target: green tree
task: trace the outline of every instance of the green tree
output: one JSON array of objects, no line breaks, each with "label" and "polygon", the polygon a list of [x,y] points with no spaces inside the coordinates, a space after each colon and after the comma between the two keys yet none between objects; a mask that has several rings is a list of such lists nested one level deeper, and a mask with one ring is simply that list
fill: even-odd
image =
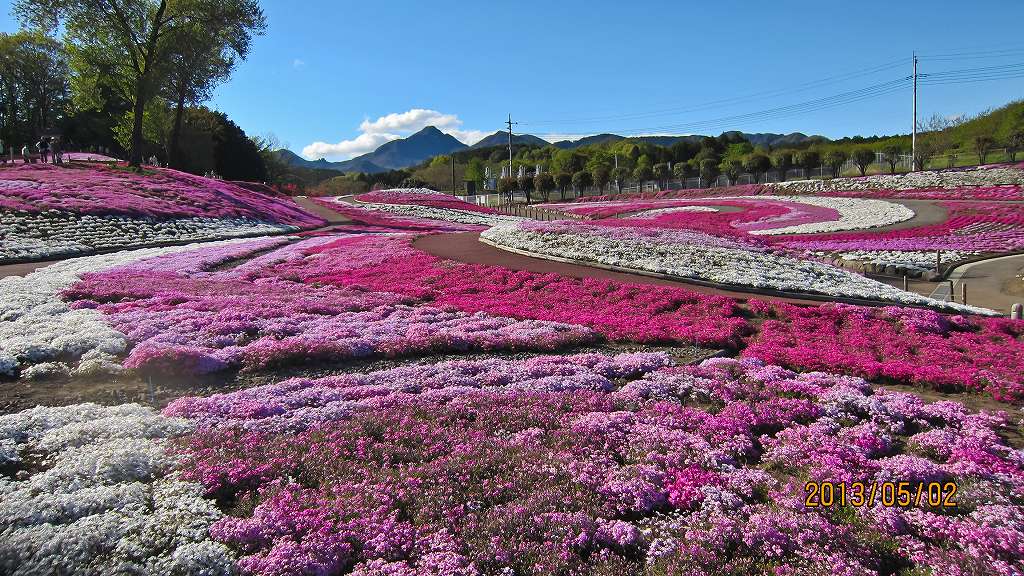
[{"label": "green tree", "polygon": [[555,183],[560,193],[560,197],[563,201],[565,198],[565,192],[568,186],[570,186],[572,182],[572,174],[565,172],[558,172],[555,176]]},{"label": "green tree", "polygon": [[595,163],[588,171],[591,176],[591,180],[594,185],[603,191],[610,180],[611,172],[607,165],[603,163]]},{"label": "green tree", "polygon": [[251,43],[251,31],[264,25],[256,20],[263,17],[261,13],[241,11],[237,20],[220,22],[217,29],[208,29],[193,23],[186,23],[176,28],[169,44],[165,79],[161,94],[174,105],[174,119],[168,146],[168,165],[178,168],[179,140],[185,105],[196,105],[209,99],[214,88],[229,77],[237,61],[246,59]]},{"label": "green tree", "polygon": [[913,162],[915,170],[924,170],[930,161],[938,153],[938,140],[930,134],[920,135],[915,151],[913,149]]},{"label": "green tree", "polygon": [[12,34],[0,33],[0,104],[3,116],[0,120],[3,129],[0,136],[7,146],[15,147],[35,139],[44,129],[57,125],[63,118],[69,99],[68,70],[62,48],[59,43],[39,33],[23,31]]},{"label": "green tree", "polygon": [[890,144],[883,147],[882,151],[884,160],[889,166],[890,170],[890,174],[895,174],[897,165],[899,163],[903,150],[901,146],[897,144]]},{"label": "green tree", "polygon": [[314,196],[331,196],[354,195],[364,193],[368,191],[369,187],[368,183],[359,179],[357,174],[351,173],[329,179],[319,184],[312,192]]},{"label": "green tree", "polygon": [[498,190],[499,194],[508,196],[509,203],[511,202],[518,185],[517,179],[512,177],[503,177],[498,182]]},{"label": "green tree", "polygon": [[682,161],[674,163],[672,170],[674,177],[682,182],[681,186],[685,189],[685,180],[693,173],[690,166],[687,162]]},{"label": "green tree", "polygon": [[743,164],[738,158],[728,158],[723,160],[719,165],[720,172],[726,176],[730,185],[735,185],[743,169]]},{"label": "green tree", "polygon": [[116,92],[131,105],[131,146],[128,163],[138,168],[143,158],[143,123],[146,106],[164,84],[176,41],[180,41],[185,27],[193,26],[212,34],[237,22],[251,22],[253,26],[244,28],[244,35],[261,34],[265,28],[265,18],[256,0],[16,0],[13,11],[25,26],[46,31],[62,28],[73,76],[72,87],[81,99],[98,107],[105,88]]},{"label": "green tree", "polygon": [[545,202],[548,200],[550,192],[555,188],[555,182],[553,176],[548,173],[539,173],[534,178],[533,187],[540,195],[541,201]]},{"label": "green tree", "polygon": [[658,181],[659,189],[665,190],[668,180],[672,174],[667,163],[657,163],[652,168],[654,178]]},{"label": "green tree", "polygon": [[788,170],[793,166],[793,155],[791,151],[785,150],[780,150],[773,153],[771,157],[771,162],[773,167],[778,172],[780,181],[785,181],[786,179]]},{"label": "green tree", "polygon": [[986,164],[987,158],[995,146],[995,140],[992,136],[986,135],[980,135],[975,137],[973,142],[975,151],[978,155],[980,164]]},{"label": "green tree", "polygon": [[867,147],[858,147],[853,150],[852,157],[853,161],[857,166],[861,177],[866,176],[866,170],[871,164],[875,162],[876,155],[874,151]]},{"label": "green tree", "polygon": [[592,185],[592,178],[589,172],[581,170],[573,174],[572,181],[573,186],[576,191],[576,195],[580,196],[586,188]]},{"label": "green tree", "polygon": [[478,157],[471,157],[465,169],[464,180],[475,182],[478,186],[483,182],[485,175],[484,165],[482,160]]},{"label": "green tree", "polygon": [[622,191],[622,185],[629,176],[629,170],[622,166],[613,169],[611,173],[613,179],[616,185],[616,192],[621,195]]},{"label": "green tree", "polygon": [[699,172],[702,182],[710,187],[714,185],[714,181],[720,176],[719,164],[717,160],[713,158],[705,158],[699,161]]},{"label": "green tree", "polygon": [[1016,162],[1017,153],[1024,147],[1024,130],[1018,129],[1011,133],[1008,138],[1006,148],[1010,162]]},{"label": "green tree", "polygon": [[771,159],[766,155],[759,152],[755,152],[745,157],[743,161],[743,168],[754,176],[755,182],[771,168]]},{"label": "green tree", "polygon": [[531,204],[531,193],[533,190],[534,179],[526,173],[522,176],[517,178],[517,182],[519,190],[523,191],[525,195],[527,204]]},{"label": "green tree", "polygon": [[822,159],[823,163],[829,167],[831,175],[834,178],[839,177],[842,167],[848,158],[847,152],[839,148],[833,148],[824,153]]},{"label": "green tree", "polygon": [[[207,168],[199,163],[211,162],[210,168],[225,179],[258,182],[267,181],[267,173],[262,155],[257,147],[241,128],[231,120],[222,112],[210,110],[206,107],[186,108],[183,121],[181,137],[187,151],[204,150],[207,140],[213,152],[182,157],[186,163],[182,167],[191,173],[202,173]],[[200,141],[204,142],[202,146],[195,143]]]},{"label": "green tree", "polygon": [[281,156],[279,152],[282,147],[277,137],[271,133],[263,136],[255,136],[250,138],[262,161],[265,175],[263,180],[270,185],[282,186],[292,173],[292,168]]},{"label": "green tree", "polygon": [[811,149],[807,149],[797,153],[794,158],[795,163],[804,169],[804,177],[809,178],[813,170],[821,166],[821,155],[817,150]]},{"label": "green tree", "polygon": [[636,168],[634,168],[632,176],[642,188],[643,184],[653,178],[653,171],[649,163],[642,163],[638,161]]}]

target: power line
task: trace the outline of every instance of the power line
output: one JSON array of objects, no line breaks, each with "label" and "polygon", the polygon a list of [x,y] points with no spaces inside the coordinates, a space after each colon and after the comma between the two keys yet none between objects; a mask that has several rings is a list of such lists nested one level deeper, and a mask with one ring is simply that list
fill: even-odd
[{"label": "power line", "polygon": [[680,123],[666,124],[633,129],[620,132],[651,132],[665,130],[678,130],[703,128],[744,121],[760,121],[793,116],[844,105],[855,102],[873,98],[890,93],[906,87],[911,79],[911,75],[855,90],[790,105],[772,108],[755,112],[721,117],[712,119]]},{"label": "power line", "polygon": [[902,59],[898,61],[893,61],[843,74],[828,77],[787,88],[763,91],[743,96],[721,99],[690,106],[661,109],[647,112],[619,114],[581,118],[556,120],[552,119],[523,122],[524,125],[563,124],[595,123],[616,120],[636,119],[703,110],[723,107],[742,102],[756,101],[805,91],[889,70],[904,64]]},{"label": "power line", "polygon": [[1018,45],[1018,47],[990,50],[957,52],[932,54],[926,53],[918,53],[920,59],[929,61],[936,60],[941,61],[990,58],[996,58],[1012,56],[1024,52],[1024,48]]},{"label": "power line", "polygon": [[[903,90],[912,84],[929,86],[994,81],[1024,77],[1024,63],[1012,63],[917,74],[916,62],[918,58],[923,62],[978,58],[1004,58],[1024,52],[1024,47],[981,51],[915,55],[915,75],[898,78],[860,88],[784,106],[778,106],[753,112],[685,122],[668,122],[636,128],[615,130],[622,134],[639,134],[693,132],[721,127],[733,127],[740,122],[752,123],[798,116],[877,98]],[[806,91],[811,89],[882,72],[907,63],[902,59],[896,62],[887,63],[807,83],[791,88],[764,91],[740,97],[722,99],[698,105],[645,112],[560,120],[554,119],[521,123],[525,125],[566,124],[648,119],[688,112],[700,111]]]}]

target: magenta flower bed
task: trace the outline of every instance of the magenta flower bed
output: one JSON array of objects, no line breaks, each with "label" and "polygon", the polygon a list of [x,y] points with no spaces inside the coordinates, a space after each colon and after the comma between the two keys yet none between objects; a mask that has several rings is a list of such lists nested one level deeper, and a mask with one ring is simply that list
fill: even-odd
[{"label": "magenta flower bed", "polygon": [[372,237],[367,236],[343,240],[309,249],[307,259],[290,261],[267,270],[269,275],[298,279],[306,283],[328,284],[394,292],[429,302],[435,306],[523,319],[543,319],[590,327],[610,339],[643,342],[684,341],[710,346],[736,347],[750,328],[733,299],[675,288],[560,276],[446,261],[412,248],[410,236]]},{"label": "magenta flower bed", "polygon": [[1024,363],[1024,322],[1000,318],[950,316],[926,310],[893,307],[883,308],[868,308],[829,303],[815,308],[803,308],[787,304],[752,301],[748,304],[757,314],[767,317],[742,354],[799,370],[817,370],[850,374],[882,382],[906,383],[949,391],[984,390],[1003,402],[1020,402],[1024,397],[1024,379],[1020,370]]},{"label": "magenta flower bed", "polygon": [[941,206],[947,210],[948,216],[946,221],[938,224],[884,232],[857,232],[794,236],[777,240],[781,245],[791,248],[818,250],[951,250],[989,252],[1004,252],[1024,249],[1024,210],[1020,205],[985,202],[940,202]]},{"label": "magenta flower bed", "polygon": [[163,218],[184,217],[229,218],[245,218],[302,227],[311,227],[326,224],[323,220],[304,211],[288,197],[274,193],[262,186],[257,190],[250,184],[237,185],[230,182],[205,178],[173,170],[150,168],[155,174],[139,175],[123,169],[105,166],[84,166],[64,167],[37,164],[13,167],[0,172],[0,209],[33,212],[52,210],[98,215],[121,215]]},{"label": "magenta flower bed", "polygon": [[[1017,369],[1024,364],[1024,323],[1002,319],[950,316],[926,310],[890,308],[883,309],[837,305],[806,307],[750,301],[752,316],[766,319],[759,329],[748,321],[737,299],[702,294],[683,289],[508,270],[500,267],[446,261],[413,249],[408,236],[360,236],[294,249],[302,254],[251,273],[250,277],[286,278],[308,283],[397,293],[441,307],[522,319],[548,320],[589,327],[609,339],[649,343],[676,342],[739,349],[749,345],[744,354],[797,368],[854,374],[876,379],[936,388],[983,390],[1002,400],[1016,402],[1024,398],[1024,375]],[[943,330],[908,330],[909,324],[948,326]],[[872,362],[868,350],[884,344],[885,355]]]},{"label": "magenta flower bed", "polygon": [[347,217],[357,223],[369,226],[405,230],[450,232],[461,231],[480,231],[486,229],[487,226],[449,222],[439,220],[396,215],[382,211],[368,209],[345,203],[319,198],[312,198],[315,202]]},{"label": "magenta flower bed", "polygon": [[[710,198],[650,201],[640,200],[613,202],[597,205],[589,203],[552,205],[559,210],[599,220],[600,225],[646,228],[684,228],[697,230],[713,234],[731,236],[746,236],[747,232],[818,222],[839,220],[839,212],[834,209],[765,197],[757,199],[724,199]],[[686,206],[725,206],[741,209],[738,211],[724,212],[673,212],[646,216],[642,211]]]},{"label": "magenta flower bed", "polygon": [[[708,205],[736,207],[742,209],[737,212],[677,212],[658,215],[652,218],[635,217],[611,218],[600,220],[598,224],[609,226],[640,228],[674,228],[695,230],[719,236],[742,237],[759,245],[768,241],[764,236],[754,237],[747,234],[747,229],[757,229],[760,223],[770,222],[766,228],[805,222],[791,222],[788,218],[797,213],[806,214],[789,203],[773,201],[766,202],[741,200],[704,200],[681,203],[671,203],[676,206],[687,205]],[[830,214],[833,220],[836,215]],[[661,207],[656,205],[651,208]]]},{"label": "magenta flower bed", "polygon": [[[592,206],[585,203],[560,205],[559,209],[600,219],[596,223],[606,226],[641,228],[678,228],[691,229],[721,236],[742,236],[758,243],[789,249],[823,251],[890,250],[920,251],[925,250],[949,250],[998,253],[1024,250],[1024,212],[1019,205],[980,201],[937,202],[948,212],[947,220],[937,224],[887,231],[862,230],[837,233],[750,237],[747,232],[813,222],[836,220],[836,210],[774,200],[766,196],[757,200],[719,200],[714,198],[674,201],[628,201]],[[629,212],[687,205],[716,205],[740,207],[740,212],[676,212],[647,217],[630,217]],[[831,196],[848,196],[844,193]]]},{"label": "magenta flower bed", "polygon": [[[592,218],[601,219],[619,216],[629,217],[630,213],[656,209],[690,206],[729,206],[742,209],[738,212],[723,213],[734,219],[738,218],[742,221],[748,221],[771,215],[779,216],[787,213],[788,202],[765,199],[767,201],[728,198],[730,199],[709,198],[646,200],[612,200],[596,204],[592,202],[557,204],[544,205],[561,211]],[[714,216],[716,213],[694,212],[685,215],[692,216]],[[753,217],[745,213],[751,210],[763,211]]]},{"label": "magenta flower bed", "polygon": [[951,189],[943,188],[921,188],[901,190],[851,190],[836,192],[821,192],[822,196],[856,197],[886,199],[920,199],[943,200],[983,200],[1016,201],[1024,200],[1024,186],[1012,185],[972,186]]},{"label": "magenta flower bed", "polygon": [[[336,360],[371,356],[475,350],[550,350],[595,340],[596,334],[582,326],[538,320],[520,320],[448,310],[422,305],[421,300],[393,292],[352,287],[316,286],[275,278],[248,280],[266,266],[296,258],[296,247],[290,246],[258,258],[234,270],[199,272],[181,257],[165,260],[158,258],[87,275],[62,295],[76,308],[95,308],[106,314],[112,326],[126,335],[133,346],[124,366],[154,374],[201,374],[234,368],[255,369],[307,360]],[[208,265],[222,261],[225,249],[219,248],[206,257]],[[315,246],[326,240],[315,237],[305,244]]]},{"label": "magenta flower bed", "polygon": [[[349,573],[358,575],[609,574],[837,574],[891,574],[896,569],[943,574],[1019,574],[1024,568],[1024,512],[1016,504],[1024,491],[1024,458],[1004,444],[1005,415],[972,414],[955,401],[926,404],[911,394],[874,391],[861,379],[823,374],[798,374],[752,361],[713,359],[697,367],[658,369],[664,362],[651,355],[589,356],[509,362],[456,362],[310,381],[299,380],[227,394],[175,401],[165,413],[194,420],[197,430],[176,444],[185,477],[200,481],[234,511],[211,527],[211,536],[239,551],[241,573],[258,576]],[[956,508],[943,509],[912,501],[905,507],[806,508],[805,480],[832,482],[957,482]]]},{"label": "magenta flower bed", "polygon": [[316,237],[263,254],[232,269],[204,272],[244,249],[237,247],[210,249],[210,254],[166,256],[86,276],[64,294],[74,307],[98,308],[134,345],[127,366],[153,371],[200,372],[232,368],[257,368],[309,358],[340,359],[378,354],[393,355],[460,350],[521,349],[547,350],[600,338],[645,343],[680,343],[739,350],[745,355],[794,368],[856,375],[875,380],[943,389],[984,391],[1003,401],[1019,403],[1024,396],[1024,322],[995,318],[949,316],[926,310],[828,305],[806,307],[750,301],[745,309],[738,300],[678,288],[569,277],[442,260],[412,248],[410,234],[343,236]]},{"label": "magenta flower bed", "polygon": [[356,196],[356,200],[369,203],[397,204],[418,205],[438,208],[453,209],[491,214],[497,213],[494,209],[485,206],[481,206],[461,200],[451,195],[430,191],[421,191],[417,189],[398,189],[394,190],[387,190],[373,191]]}]

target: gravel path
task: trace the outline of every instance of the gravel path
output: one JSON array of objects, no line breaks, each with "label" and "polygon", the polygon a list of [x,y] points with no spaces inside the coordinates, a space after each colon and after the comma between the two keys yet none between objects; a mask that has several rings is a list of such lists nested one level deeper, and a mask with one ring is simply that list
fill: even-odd
[{"label": "gravel path", "polygon": [[414,241],[413,246],[434,256],[468,263],[500,266],[515,270],[524,270],[541,273],[553,273],[569,277],[606,279],[632,283],[677,287],[700,293],[728,296],[744,301],[752,298],[818,306],[824,302],[815,300],[752,294],[748,292],[732,291],[697,285],[685,282],[614,271],[583,265],[566,263],[526,256],[505,251],[483,243],[478,240],[479,232],[461,232],[459,233],[439,234],[423,236]]},{"label": "gravel path", "polygon": [[293,200],[302,208],[307,211],[326,220],[329,224],[352,223],[351,219],[344,215],[318,203],[308,197],[293,197]]}]

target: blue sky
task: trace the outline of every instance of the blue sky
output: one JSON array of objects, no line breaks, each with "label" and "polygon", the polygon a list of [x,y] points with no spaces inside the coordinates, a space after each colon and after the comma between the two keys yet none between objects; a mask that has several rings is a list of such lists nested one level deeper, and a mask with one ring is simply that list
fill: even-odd
[{"label": "blue sky", "polygon": [[[828,109],[719,121],[859,89],[909,75],[912,50],[931,55],[971,53],[972,58],[921,58],[922,73],[1024,62],[1024,40],[1019,39],[1024,6],[1019,0],[962,2],[902,0],[846,2],[796,1],[607,2],[603,1],[433,2],[411,1],[335,2],[264,0],[269,27],[229,83],[218,89],[210,105],[227,113],[250,134],[275,134],[283,144],[310,157],[348,158],[432,123],[468,142],[501,128],[507,113],[520,122],[517,131],[552,137],[598,133],[719,133],[727,128],[755,132],[804,132],[830,136],[910,132],[911,94],[908,88]],[[1024,96],[1024,77],[980,83],[921,86],[920,116],[971,114]],[[7,7],[0,18],[0,31],[17,29]],[[874,67],[876,72],[848,76]]]}]

